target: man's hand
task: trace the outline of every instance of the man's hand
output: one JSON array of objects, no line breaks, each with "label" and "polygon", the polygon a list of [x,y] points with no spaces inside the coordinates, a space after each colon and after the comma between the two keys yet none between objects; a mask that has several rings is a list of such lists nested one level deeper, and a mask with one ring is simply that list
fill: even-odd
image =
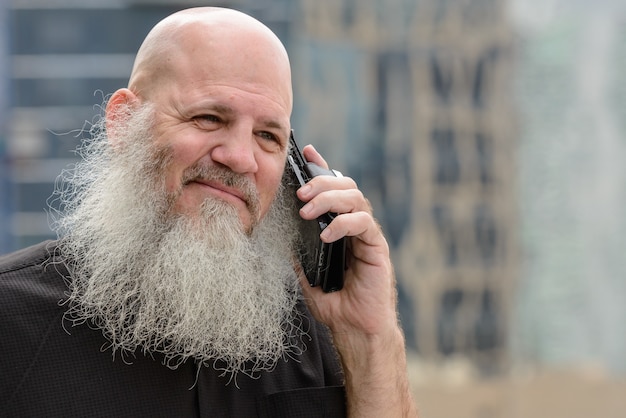
[{"label": "man's hand", "polygon": [[[344,287],[340,292],[324,293],[319,287],[311,288],[306,278],[302,277],[302,287],[311,311],[316,318],[330,327],[335,345],[343,362],[348,398],[348,410],[351,416],[396,417],[418,415],[408,385],[404,339],[397,317],[397,298],[394,273],[389,254],[389,248],[381,229],[373,216],[371,206],[353,180],[347,177],[318,176],[297,191],[297,196],[305,203],[300,213],[304,219],[314,219],[326,212],[333,212],[337,215],[321,234],[322,241],[332,242],[343,237],[348,237],[347,263]],[[306,160],[328,169],[327,161],[310,145],[303,149]]]}]

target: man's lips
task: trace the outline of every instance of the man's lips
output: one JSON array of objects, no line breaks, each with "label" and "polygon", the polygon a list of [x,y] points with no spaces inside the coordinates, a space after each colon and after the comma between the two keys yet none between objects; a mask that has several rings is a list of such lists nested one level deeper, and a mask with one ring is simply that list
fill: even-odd
[{"label": "man's lips", "polygon": [[212,181],[200,179],[194,179],[186,184],[195,184],[207,189],[208,192],[216,196],[230,201],[237,200],[243,202],[247,207],[249,204],[248,199],[242,191],[236,188],[226,186],[222,183],[216,181]]},{"label": "man's lips", "polygon": [[260,201],[258,193],[252,180],[240,174],[235,173],[227,169],[208,165],[203,165],[198,163],[182,171],[182,182],[181,194],[187,187],[190,193],[191,202],[200,203],[195,199],[202,198],[213,197],[224,201],[238,208],[240,212],[244,207],[254,221],[260,219]]}]

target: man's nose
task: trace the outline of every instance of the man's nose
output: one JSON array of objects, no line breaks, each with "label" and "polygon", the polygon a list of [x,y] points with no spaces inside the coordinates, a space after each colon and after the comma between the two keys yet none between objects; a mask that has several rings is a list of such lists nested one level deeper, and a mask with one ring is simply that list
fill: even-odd
[{"label": "man's nose", "polygon": [[233,172],[242,173],[255,173],[258,169],[255,153],[255,146],[256,144],[254,136],[251,130],[240,129],[238,130],[232,130],[226,133],[220,143],[211,150],[211,158],[214,162],[229,167]]}]

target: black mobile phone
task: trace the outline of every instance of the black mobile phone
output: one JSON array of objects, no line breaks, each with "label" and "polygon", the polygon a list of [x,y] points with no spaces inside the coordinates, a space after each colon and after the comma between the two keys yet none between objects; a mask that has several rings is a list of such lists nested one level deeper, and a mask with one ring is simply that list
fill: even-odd
[{"label": "black mobile phone", "polygon": [[[296,215],[299,220],[299,258],[304,272],[311,286],[320,286],[324,292],[340,291],[343,287],[346,264],[346,239],[342,238],[332,243],[325,243],[320,238],[320,234],[332,221],[337,214],[327,213],[314,220],[305,220]],[[290,137],[289,153],[287,159],[287,168],[291,186],[297,189],[305,184],[313,178],[320,175],[336,176],[334,171],[325,169],[315,164],[307,162],[297,144],[292,131]],[[304,204],[296,198],[299,203],[295,206],[299,209]]]}]

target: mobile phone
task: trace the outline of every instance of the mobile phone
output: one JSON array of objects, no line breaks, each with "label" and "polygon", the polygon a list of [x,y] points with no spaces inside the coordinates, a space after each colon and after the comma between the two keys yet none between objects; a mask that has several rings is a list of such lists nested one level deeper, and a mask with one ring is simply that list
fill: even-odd
[{"label": "mobile phone", "polygon": [[[310,286],[320,286],[324,292],[333,292],[343,289],[346,261],[346,239],[342,238],[332,243],[325,243],[320,238],[320,234],[337,215],[329,212],[313,220],[304,220],[298,214],[299,224],[299,259]],[[292,131],[290,135],[290,144],[287,159],[287,168],[292,187],[299,188],[316,176],[324,175],[337,176],[335,171],[325,169],[313,163],[307,162],[296,142]],[[304,204],[296,196],[298,210]]]}]

